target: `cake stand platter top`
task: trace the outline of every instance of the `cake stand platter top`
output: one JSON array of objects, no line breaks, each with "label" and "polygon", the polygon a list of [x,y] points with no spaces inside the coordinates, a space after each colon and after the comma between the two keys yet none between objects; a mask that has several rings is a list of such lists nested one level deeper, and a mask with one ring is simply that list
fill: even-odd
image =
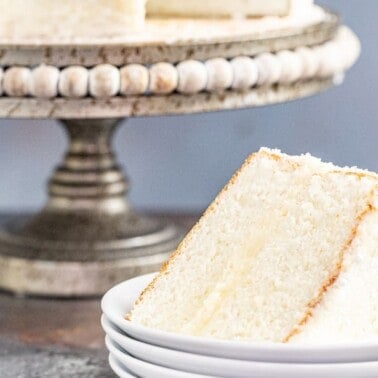
[{"label": "cake stand platter top", "polygon": [[114,37],[92,38],[43,36],[31,38],[19,38],[12,36],[0,35],[0,66],[49,64],[59,67],[77,64],[88,67],[103,63],[107,63],[119,66],[131,63],[150,64],[162,61],[174,63],[184,60],[193,59],[202,60],[217,57],[233,57],[239,55],[254,55],[267,51],[272,52],[285,49],[292,49],[299,46],[320,44],[333,37],[338,24],[338,17],[334,14],[330,13],[319,7],[314,7],[313,11],[306,14],[298,14],[283,18],[266,17],[262,19],[246,19],[238,20],[216,19],[148,19],[142,31],[130,33],[124,36]]},{"label": "cake stand platter top", "polygon": [[[333,85],[335,80],[354,63],[359,53],[359,43],[354,34],[345,27],[340,27],[338,15],[315,6],[312,12],[282,18],[244,19],[240,20],[214,19],[147,19],[144,31],[120,37],[87,40],[78,38],[58,39],[54,36],[22,39],[0,37],[0,74],[3,85],[0,101],[0,118],[41,118],[66,119],[116,118],[200,112],[268,105],[293,100],[312,95]],[[267,61],[259,62],[259,57],[269,55]]]}]

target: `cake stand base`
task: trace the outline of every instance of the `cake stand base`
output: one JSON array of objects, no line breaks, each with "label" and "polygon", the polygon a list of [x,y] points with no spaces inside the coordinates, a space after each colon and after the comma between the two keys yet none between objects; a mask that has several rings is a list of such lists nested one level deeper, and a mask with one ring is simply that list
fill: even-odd
[{"label": "cake stand base", "polygon": [[[34,217],[18,217],[5,224],[0,232],[0,288],[21,294],[61,297],[96,296],[102,294],[113,285],[126,279],[142,274],[158,270],[161,265],[176,247],[183,235],[180,229],[160,219],[146,218],[134,215],[112,217],[100,215],[95,219],[79,214],[74,218],[68,215],[42,213]],[[103,235],[108,231],[114,234],[114,239],[98,241],[94,234]],[[85,235],[86,242],[73,241],[75,236]],[[88,231],[94,232],[91,239]],[[34,230],[34,236],[27,237],[28,233],[33,234]],[[71,236],[71,241],[66,241]]]},{"label": "cake stand base", "polygon": [[137,275],[157,270],[173,251],[183,236],[182,229],[162,219],[145,217],[138,215],[132,211],[125,197],[129,185],[117,164],[110,148],[110,140],[118,120],[83,120],[64,122],[70,138],[70,148],[63,163],[56,171],[49,185],[50,198],[44,209],[37,215],[30,217],[16,217],[1,225],[0,236],[0,288],[17,293],[47,296],[58,296],[72,297],[101,295],[114,284]]}]

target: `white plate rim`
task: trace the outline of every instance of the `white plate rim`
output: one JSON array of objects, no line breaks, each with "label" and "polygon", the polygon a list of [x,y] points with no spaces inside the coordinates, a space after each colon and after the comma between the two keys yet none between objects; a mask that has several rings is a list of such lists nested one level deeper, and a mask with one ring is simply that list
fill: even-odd
[{"label": "white plate rim", "polygon": [[[260,371],[269,373],[271,369],[276,370],[271,373],[277,375],[277,369],[283,373],[290,369],[289,374],[293,375],[293,369],[300,372],[299,374],[308,373],[307,369],[315,370],[314,374],[325,374],[322,372],[317,372],[314,368],[315,364],[318,369],[327,369],[338,368],[355,372],[360,369],[362,372],[365,367],[369,369],[376,368],[378,373],[378,361],[374,363],[367,362],[361,363],[334,363],[312,364],[300,363],[302,364],[265,362],[247,361],[235,360],[192,354],[175,350],[167,349],[144,343],[134,339],[117,331],[106,317],[104,314],[102,320],[102,325],[108,337],[117,345],[128,354],[137,359],[153,364],[157,364],[172,369],[197,374],[203,374],[213,376],[222,376],[230,378],[245,377],[253,372]],[[137,345],[136,348],[131,345]]]},{"label": "white plate rim", "polygon": [[126,369],[120,361],[111,353],[109,353],[108,361],[111,368],[116,375],[121,378],[137,378],[137,376],[136,376],[127,370]]},{"label": "white plate rim", "polygon": [[223,372],[225,377],[234,377],[236,373],[240,368],[246,371],[253,369],[253,365],[260,364],[260,362],[248,361],[244,360],[228,359],[217,357],[193,354],[176,350],[163,348],[158,346],[141,342],[117,331],[105,315],[102,315],[101,322],[103,328],[107,336],[127,353],[133,357],[151,364],[157,364],[170,369],[186,371],[195,374],[219,375]]},{"label": "white plate rim", "polygon": [[105,338],[105,343],[108,350],[113,355],[134,374],[144,376],[151,373],[153,377],[182,378],[211,378],[210,376],[195,374],[177,370],[164,367],[146,362],[134,357],[123,351],[118,347],[117,343],[113,340],[107,335]]},{"label": "white plate rim", "polygon": [[[128,293],[128,287],[137,285],[139,289],[138,293],[133,293],[135,300],[157,273],[153,273],[133,278],[123,282],[110,289],[103,297],[101,303],[101,309],[108,319],[124,332],[136,339],[151,344],[174,349],[179,345],[181,351],[195,353],[200,351],[215,357],[222,357],[226,355],[230,358],[245,360],[288,362],[351,362],[350,356],[361,356],[352,362],[359,362],[376,361],[378,354],[378,342],[364,342],[337,344],[317,345],[266,343],[262,343],[208,339],[198,337],[176,334],[149,328],[126,320],[125,316],[128,310],[125,310],[124,314],[117,313],[111,304],[123,299],[117,296],[117,292]],[[368,358],[363,358],[364,353],[372,356]],[[267,355],[272,356],[267,360],[265,359]],[[336,353],[339,357],[333,359]],[[124,293],[121,297],[125,297]]]},{"label": "white plate rim", "polygon": [[[258,362],[256,366],[248,371],[235,371],[233,378],[248,378],[252,377],[267,378],[333,378],[337,377],[350,378],[376,378],[378,373],[378,361],[376,362],[354,363],[348,363],[342,364],[338,363],[330,364],[284,364],[280,363]],[[130,355],[126,352],[108,335],[106,337],[106,345],[110,353],[115,355],[119,361],[135,374],[144,376],[174,378],[205,378],[218,377],[217,373],[210,375],[206,374],[202,375],[175,369],[168,368],[153,364],[143,361],[136,357]]]}]

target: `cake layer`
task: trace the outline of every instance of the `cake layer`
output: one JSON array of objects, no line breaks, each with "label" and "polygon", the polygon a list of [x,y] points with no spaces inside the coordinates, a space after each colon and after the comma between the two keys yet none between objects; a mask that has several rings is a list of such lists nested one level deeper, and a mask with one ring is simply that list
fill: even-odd
[{"label": "cake layer", "polygon": [[[311,317],[317,310],[323,314],[322,302],[327,299],[343,271],[343,267],[353,250],[358,235],[365,235],[359,244],[368,255],[377,253],[376,238],[364,230],[364,223],[377,209],[378,180],[376,175],[350,169],[342,169],[308,156],[292,157],[265,149],[250,158],[216,199],[186,238],[158,277],[142,295],[129,317],[133,321],[149,327],[185,334],[226,339],[283,342],[291,341],[309,326]],[[376,305],[372,306],[361,299],[361,311],[365,312],[363,319],[377,319]],[[375,266],[356,269],[373,269],[372,273],[366,272],[366,282],[375,282]],[[362,339],[367,335],[363,329],[354,323],[353,333]],[[349,323],[347,315],[336,318],[347,330]],[[325,332],[321,336],[321,342],[332,341],[332,337]],[[376,287],[366,287],[369,297],[375,293]],[[368,226],[376,230],[378,226],[375,217]],[[369,327],[378,335],[378,328],[372,322]],[[337,314],[336,305],[333,314]]]},{"label": "cake layer", "polygon": [[147,11],[149,15],[184,16],[188,17],[193,16],[209,17],[224,16],[237,16],[241,15],[260,16],[270,15],[283,16],[288,14],[290,10],[290,0],[246,0],[205,0],[207,1],[199,0],[149,0],[147,4]]},{"label": "cake layer", "polygon": [[66,37],[95,36],[107,36],[122,35],[139,28],[143,25],[145,14],[145,0],[26,0],[0,0],[0,38],[39,37],[54,35],[61,35]]}]

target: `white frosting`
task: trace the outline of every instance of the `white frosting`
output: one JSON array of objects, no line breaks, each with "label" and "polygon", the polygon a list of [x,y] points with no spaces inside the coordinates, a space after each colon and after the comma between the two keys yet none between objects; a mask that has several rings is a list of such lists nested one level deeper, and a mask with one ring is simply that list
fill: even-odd
[{"label": "white frosting", "polygon": [[335,283],[325,294],[322,300],[314,310],[312,316],[301,332],[293,338],[292,343],[307,343],[316,344],[331,339],[335,342],[348,343],[363,340],[376,342],[378,337],[378,216],[378,211],[376,210],[364,219],[357,230],[357,234],[350,249],[346,252],[341,272]]},{"label": "white frosting", "polygon": [[102,98],[110,97],[114,96],[119,92],[120,88],[120,74],[119,70],[115,67],[109,64],[103,64],[95,67],[90,71],[89,78],[89,92],[93,97]]},{"label": "white frosting", "polygon": [[61,95],[65,97],[80,98],[86,96],[88,92],[89,75],[88,70],[83,67],[79,66],[72,66],[66,68],[61,71],[59,83],[58,88]]},{"label": "white frosting", "polygon": [[132,30],[136,30],[143,25],[145,0],[30,0],[0,0],[0,28],[2,36],[11,38],[20,37],[57,37],[61,36],[68,37],[82,37],[124,35]]},{"label": "white frosting", "polygon": [[209,59],[205,64],[207,71],[208,75],[208,79],[206,89],[209,91],[217,91],[226,89],[231,87],[233,80],[233,70],[229,62],[222,58]]},{"label": "white frosting", "polygon": [[137,64],[131,64],[125,66],[120,69],[121,82],[120,93],[125,96],[130,95],[139,95],[143,94],[148,90],[149,80],[149,71],[145,66]]},{"label": "white frosting", "polygon": [[204,64],[201,62],[193,60],[190,60],[179,63],[177,66],[177,69],[179,77],[179,81],[177,90],[181,93],[186,94],[192,94],[197,93],[203,91],[206,87],[208,78],[207,74],[207,70]]},{"label": "white frosting", "polygon": [[296,16],[298,17],[303,16],[309,13],[313,9],[314,5],[314,0],[291,0],[291,8],[290,13],[292,16]]},{"label": "white frosting", "polygon": [[265,16],[269,15],[278,16],[285,16],[289,14],[294,5],[292,0],[220,0],[178,0],[148,0],[147,5],[147,11],[149,15],[166,16],[185,16],[204,17],[208,18],[220,16]]},{"label": "white frosting", "polygon": [[[7,12],[0,12],[0,43],[32,44],[46,44],[57,45],[78,43],[87,45],[104,44],[141,45],[162,44],[215,43],[221,40],[236,40],[250,35],[273,34],[288,30],[295,30],[315,24],[324,20],[325,12],[321,7],[311,6],[305,11],[290,12],[289,16],[283,17],[269,16],[238,19],[226,18],[187,18],[183,17],[171,18],[147,18],[143,27],[139,27],[143,22],[143,0],[29,0],[0,0],[0,9],[7,9]],[[20,15],[10,9],[18,7],[25,9],[33,9],[33,12]],[[37,2],[45,3],[37,7],[30,5]],[[124,9],[122,4],[117,8],[116,2],[127,4]],[[297,0],[299,5],[307,0]],[[134,18],[137,25],[132,28]],[[28,8],[24,7],[25,1],[28,3]],[[130,7],[126,9],[128,2]],[[67,1],[72,5],[67,5]]]},{"label": "white frosting", "polygon": [[21,97],[29,95],[29,84],[31,73],[31,69],[24,67],[11,67],[4,72],[3,83],[3,90],[6,95],[13,97]]}]

